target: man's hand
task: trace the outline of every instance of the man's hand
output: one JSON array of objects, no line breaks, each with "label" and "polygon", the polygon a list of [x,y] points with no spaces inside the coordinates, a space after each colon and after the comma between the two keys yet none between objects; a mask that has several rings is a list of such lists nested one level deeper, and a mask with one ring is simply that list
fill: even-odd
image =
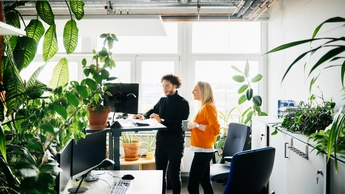
[{"label": "man's hand", "polygon": [[155,113],[153,113],[150,115],[150,119],[151,118],[155,119],[158,123],[161,123],[161,119],[159,115]]},{"label": "man's hand", "polygon": [[143,120],[145,119],[143,115],[139,114],[135,114],[133,117],[134,119],[138,119]]}]

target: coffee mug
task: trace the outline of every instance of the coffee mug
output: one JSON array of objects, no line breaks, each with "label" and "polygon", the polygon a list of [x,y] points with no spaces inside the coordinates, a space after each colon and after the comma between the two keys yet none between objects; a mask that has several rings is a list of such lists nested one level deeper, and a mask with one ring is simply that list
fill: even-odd
[{"label": "coffee mug", "polygon": [[187,120],[183,120],[182,122],[183,130],[186,130],[184,131],[188,130],[188,122],[190,121]]}]

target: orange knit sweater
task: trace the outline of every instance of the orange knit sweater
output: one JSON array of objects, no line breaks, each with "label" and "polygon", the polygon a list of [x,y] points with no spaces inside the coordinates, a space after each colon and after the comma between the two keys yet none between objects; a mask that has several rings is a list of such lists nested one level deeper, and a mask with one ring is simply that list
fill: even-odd
[{"label": "orange knit sweater", "polygon": [[216,108],[213,103],[209,102],[204,105],[203,106],[200,111],[197,115],[194,121],[196,123],[203,124],[201,125],[206,125],[205,131],[203,131],[197,128],[193,128],[191,132],[191,145],[195,147],[203,148],[208,149],[213,148],[213,144],[216,140],[216,136],[220,133],[220,125],[218,122],[218,117]]}]

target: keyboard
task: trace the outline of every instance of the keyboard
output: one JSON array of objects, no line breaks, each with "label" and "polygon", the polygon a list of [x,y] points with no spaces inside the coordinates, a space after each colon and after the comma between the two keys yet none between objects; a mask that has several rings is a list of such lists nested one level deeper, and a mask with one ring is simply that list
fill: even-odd
[{"label": "keyboard", "polygon": [[131,180],[123,180],[123,179],[115,181],[109,193],[110,194],[128,194],[130,193],[131,183],[132,185]]}]

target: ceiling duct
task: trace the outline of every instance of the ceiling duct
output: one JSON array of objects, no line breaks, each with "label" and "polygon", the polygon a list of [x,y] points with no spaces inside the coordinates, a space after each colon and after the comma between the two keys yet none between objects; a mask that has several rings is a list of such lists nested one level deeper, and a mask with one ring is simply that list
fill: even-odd
[{"label": "ceiling duct", "polygon": [[[104,15],[160,15],[164,21],[170,20],[173,21],[197,21],[199,15],[200,21],[207,20],[226,20],[230,17],[237,20],[247,20],[242,16],[249,17],[255,7],[259,7],[258,4],[265,0],[114,0],[108,1],[98,0],[83,0],[85,4],[84,8],[85,14],[92,17],[96,17]],[[69,12],[66,8],[66,3],[60,0],[48,0],[56,16],[69,16]],[[21,6],[17,10],[24,16],[33,16],[35,13],[35,2],[30,1]],[[259,19],[264,20],[268,19],[268,15],[262,15]],[[198,15],[197,7],[198,5],[201,9]]]},{"label": "ceiling duct", "polygon": [[250,7],[253,2],[253,0],[246,0],[244,4],[241,8],[236,15],[238,17],[240,17],[244,15]]},{"label": "ceiling duct", "polygon": [[254,0],[250,6],[247,10],[243,15],[244,18],[249,18],[249,15],[250,17],[259,6],[262,2],[261,0]]}]

